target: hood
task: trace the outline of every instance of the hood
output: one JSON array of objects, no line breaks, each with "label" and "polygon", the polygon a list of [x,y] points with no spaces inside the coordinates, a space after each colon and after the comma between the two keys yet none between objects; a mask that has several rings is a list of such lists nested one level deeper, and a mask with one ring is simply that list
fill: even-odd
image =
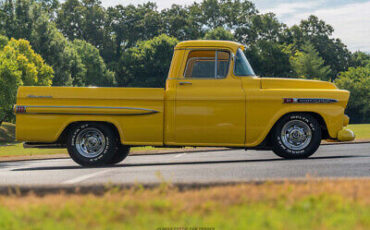
[{"label": "hood", "polygon": [[337,89],[337,87],[332,83],[324,81],[314,80],[299,79],[283,78],[261,78],[261,88],[264,89]]}]

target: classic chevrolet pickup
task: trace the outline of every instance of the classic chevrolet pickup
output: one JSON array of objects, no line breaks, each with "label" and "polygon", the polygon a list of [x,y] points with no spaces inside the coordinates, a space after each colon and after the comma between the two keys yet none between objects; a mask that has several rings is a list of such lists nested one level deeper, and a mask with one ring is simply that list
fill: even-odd
[{"label": "classic chevrolet pickup", "polygon": [[16,115],[16,137],[18,141],[25,141],[29,145],[48,145],[52,144],[67,148],[72,160],[84,166],[93,166],[119,163],[128,155],[131,146],[218,146],[251,149],[271,149],[278,155],[285,158],[307,158],[317,150],[322,139],[337,139],[343,141],[354,140],[353,132],[344,128],[350,120],[344,113],[349,97],[349,91],[339,90],[333,83],[311,80],[271,78],[260,78],[255,75],[243,52],[244,46],[238,43],[226,41],[186,41],[178,44],[175,49],[165,88],[104,88],[88,87],[84,88],[62,87],[19,87],[15,109]]}]

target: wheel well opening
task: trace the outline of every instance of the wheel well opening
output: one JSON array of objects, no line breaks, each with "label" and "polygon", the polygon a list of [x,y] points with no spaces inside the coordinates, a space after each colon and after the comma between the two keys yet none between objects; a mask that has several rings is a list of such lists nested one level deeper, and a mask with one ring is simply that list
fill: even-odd
[{"label": "wheel well opening", "polygon": [[314,117],[318,122],[320,126],[322,134],[322,139],[326,139],[330,138],[325,121],[324,120],[320,114],[313,112],[291,112],[286,114],[285,114],[278,119],[270,130],[268,134],[260,145],[260,146],[271,147],[271,134],[277,123],[284,117],[294,113],[307,114],[308,114]]},{"label": "wheel well opening", "polygon": [[319,122],[322,134],[322,139],[328,139],[330,137],[328,132],[326,124],[323,118],[320,114],[312,112],[306,112],[306,113],[311,115],[312,116]]},{"label": "wheel well opening", "polygon": [[98,124],[102,124],[106,125],[112,129],[116,136],[119,141],[121,140],[119,132],[116,126],[113,124],[109,122],[95,121],[80,121],[76,122],[73,122],[66,126],[66,127],[61,134],[58,139],[57,143],[59,144],[66,145],[68,136],[68,134],[72,128],[73,129],[76,125],[78,125],[82,123]]}]

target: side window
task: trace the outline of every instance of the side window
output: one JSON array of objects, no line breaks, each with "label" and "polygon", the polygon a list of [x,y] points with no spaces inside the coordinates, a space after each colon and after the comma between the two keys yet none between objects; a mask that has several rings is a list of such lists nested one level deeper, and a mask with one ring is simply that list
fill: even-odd
[{"label": "side window", "polygon": [[185,78],[225,78],[227,75],[230,62],[230,53],[227,51],[203,50],[196,50],[190,52],[188,56],[186,67],[184,75]]}]

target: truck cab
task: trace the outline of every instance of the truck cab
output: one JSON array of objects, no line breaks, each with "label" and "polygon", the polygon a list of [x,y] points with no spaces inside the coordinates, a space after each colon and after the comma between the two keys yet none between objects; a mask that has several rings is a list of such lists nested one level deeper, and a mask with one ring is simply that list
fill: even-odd
[{"label": "truck cab", "polygon": [[160,147],[173,146],[181,147],[188,146],[210,146],[264,149],[270,149],[283,158],[306,158],[313,154],[318,148],[322,139],[335,139],[343,141],[354,140],[354,133],[344,128],[350,120],[344,113],[349,97],[349,91],[340,90],[332,83],[312,80],[271,78],[261,78],[256,76],[243,51],[245,47],[239,43],[228,41],[182,41],[175,48],[165,88],[106,88],[42,87],[19,87],[15,109],[17,116],[16,136],[18,140],[36,146],[52,144],[67,148],[72,158],[78,163],[85,166],[93,166],[119,163],[128,155],[130,146],[156,146]]}]

